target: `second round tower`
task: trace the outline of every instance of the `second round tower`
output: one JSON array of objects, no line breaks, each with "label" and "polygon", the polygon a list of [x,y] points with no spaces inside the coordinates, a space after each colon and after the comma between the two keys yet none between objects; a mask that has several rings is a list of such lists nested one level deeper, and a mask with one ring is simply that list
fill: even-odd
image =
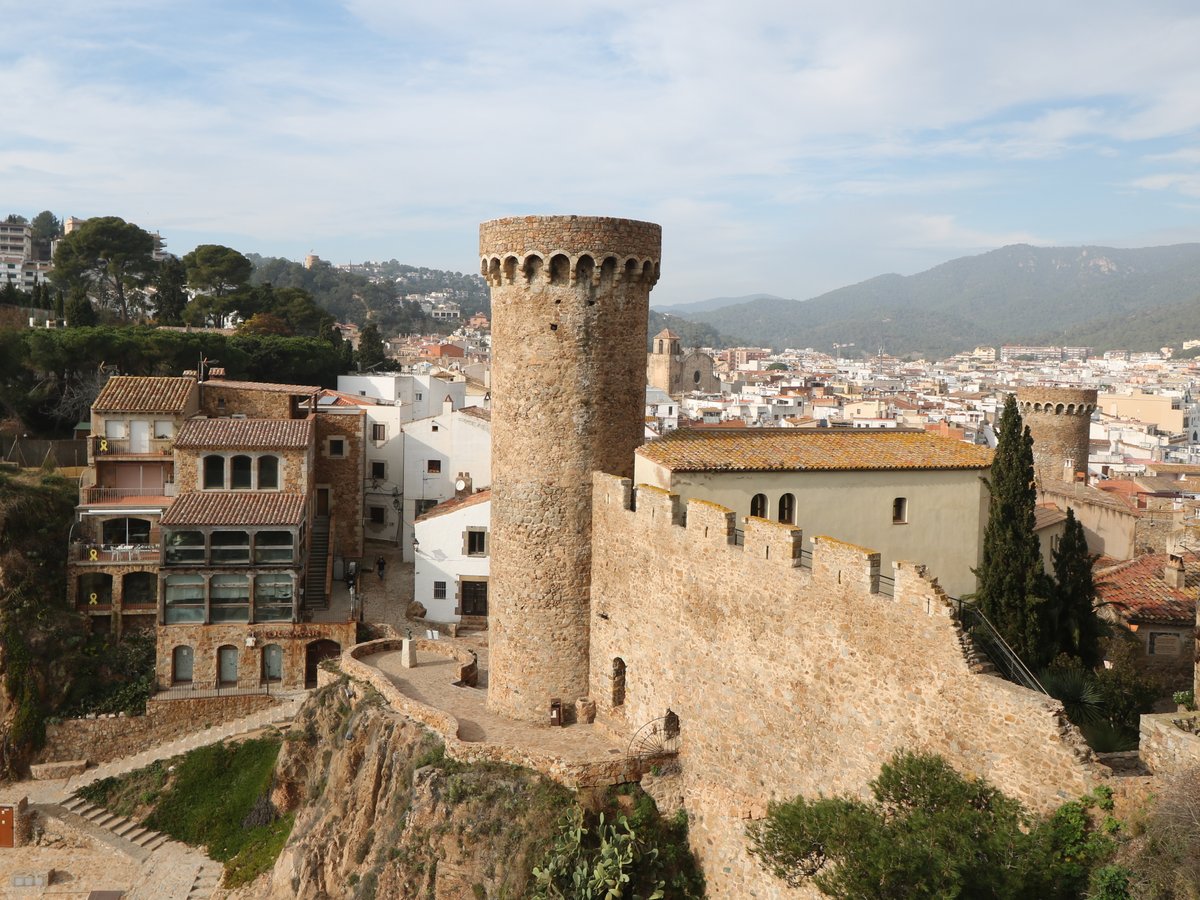
[{"label": "second round tower", "polygon": [[566,709],[588,692],[592,472],[598,470],[629,477],[644,428],[646,338],[650,291],[660,275],[661,226],[632,220],[574,216],[534,216],[493,220],[480,226],[481,270],[492,293],[492,492],[488,707],[525,721],[546,722],[551,698],[561,699]]}]

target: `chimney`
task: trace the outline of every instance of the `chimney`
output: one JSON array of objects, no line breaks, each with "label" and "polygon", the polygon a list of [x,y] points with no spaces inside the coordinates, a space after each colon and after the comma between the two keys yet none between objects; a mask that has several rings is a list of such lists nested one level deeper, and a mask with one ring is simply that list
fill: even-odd
[{"label": "chimney", "polygon": [[455,498],[458,499],[469,496],[473,493],[473,486],[472,479],[469,473],[463,472],[459,472],[454,483],[455,493]]},{"label": "chimney", "polygon": [[442,408],[442,415],[450,415],[454,409],[453,400],[450,395],[446,395],[443,401]]},{"label": "chimney", "polygon": [[1167,586],[1177,590],[1183,589],[1185,584],[1185,573],[1182,556],[1171,554],[1168,559],[1163,571],[1163,578],[1164,582]]}]

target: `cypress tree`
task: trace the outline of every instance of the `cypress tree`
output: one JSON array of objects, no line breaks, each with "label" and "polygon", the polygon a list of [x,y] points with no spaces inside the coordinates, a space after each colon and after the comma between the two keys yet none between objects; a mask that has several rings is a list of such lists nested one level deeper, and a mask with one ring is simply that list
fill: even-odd
[{"label": "cypress tree", "polygon": [[1031,434],[1023,424],[1014,395],[1009,394],[998,423],[998,443],[987,485],[991,498],[988,521],[984,535],[981,564],[977,570],[978,588],[976,595],[980,608],[1024,663],[1032,669],[1041,668],[1053,658],[1056,646],[1051,635],[1045,633],[1047,582],[1035,529],[1036,494]]},{"label": "cypress tree", "polygon": [[1072,510],[1068,509],[1065,531],[1052,555],[1055,586],[1051,615],[1055,625],[1054,632],[1058,644],[1057,651],[1080,659],[1087,668],[1093,669],[1101,663],[1102,655],[1099,644],[1104,629],[1094,610],[1096,591],[1092,568],[1094,557],[1089,553],[1082,524],[1075,518]]}]

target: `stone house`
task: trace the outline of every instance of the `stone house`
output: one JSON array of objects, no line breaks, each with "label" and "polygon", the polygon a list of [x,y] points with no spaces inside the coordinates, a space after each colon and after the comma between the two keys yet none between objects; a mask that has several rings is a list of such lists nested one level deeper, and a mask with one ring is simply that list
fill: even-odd
[{"label": "stone house", "polygon": [[458,622],[486,627],[488,606],[488,587],[490,571],[489,537],[491,506],[491,490],[483,490],[473,494],[464,494],[439,504],[417,518],[415,525],[415,553],[414,598],[426,607],[428,618],[436,622]]},{"label": "stone house", "polygon": [[983,479],[992,461],[990,449],[905,429],[693,429],[677,431],[640,447],[635,456],[634,481],[677,493],[683,502],[699,498],[728,507],[740,517],[750,515],[803,528],[808,551],[813,537],[826,534],[880,551],[885,570],[896,560],[922,561],[950,595],[974,591],[988,509],[988,495]]},{"label": "stone house", "polygon": [[275,685],[288,689],[315,682],[317,662],[354,640],[354,609],[332,587],[333,563],[362,557],[363,412],[359,409],[320,409],[313,402],[319,387],[180,378],[117,377],[105,384],[93,408],[92,464],[84,476],[69,569],[75,604],[122,627],[135,624],[156,628],[158,687],[255,690]]},{"label": "stone house", "polygon": [[184,422],[199,411],[199,391],[195,378],[115,376],[107,381],[92,406],[87,468],[81,478],[79,503],[68,552],[68,594],[70,602],[93,617],[93,627],[121,632],[124,628],[154,628],[158,597],[157,573],[161,550],[160,518],[176,494],[174,439]]},{"label": "stone house", "polygon": [[1107,621],[1126,630],[1136,638],[1141,648],[1141,661],[1146,669],[1163,674],[1174,689],[1188,689],[1193,681],[1193,655],[1198,591],[1200,587],[1200,564],[1177,555],[1145,554],[1136,558],[1096,571],[1098,614]]}]

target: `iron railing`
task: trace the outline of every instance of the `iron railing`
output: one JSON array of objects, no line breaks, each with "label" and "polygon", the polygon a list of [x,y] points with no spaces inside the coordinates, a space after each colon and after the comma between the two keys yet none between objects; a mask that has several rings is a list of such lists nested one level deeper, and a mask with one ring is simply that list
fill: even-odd
[{"label": "iron railing", "polygon": [[893,576],[888,576],[880,574],[876,576],[876,585],[875,592],[888,597],[894,598],[895,594],[895,580]]},{"label": "iron railing", "polygon": [[745,532],[736,528],[733,532],[733,544],[736,546],[744,546],[745,540]]},{"label": "iron railing", "polygon": [[799,564],[801,568],[805,568],[811,570],[813,565],[813,556],[812,551],[801,548],[799,554]]},{"label": "iron railing", "polygon": [[1008,680],[1044,694],[1049,693],[976,604],[956,598],[958,620],[977,648],[985,654],[995,667],[998,673]]},{"label": "iron railing", "polygon": [[190,684],[174,685],[167,689],[157,691],[152,696],[152,700],[170,700],[203,699],[253,695],[269,695],[280,692],[281,687],[279,681],[265,681],[256,686],[250,687],[242,687],[231,685],[208,687],[201,687]]}]

